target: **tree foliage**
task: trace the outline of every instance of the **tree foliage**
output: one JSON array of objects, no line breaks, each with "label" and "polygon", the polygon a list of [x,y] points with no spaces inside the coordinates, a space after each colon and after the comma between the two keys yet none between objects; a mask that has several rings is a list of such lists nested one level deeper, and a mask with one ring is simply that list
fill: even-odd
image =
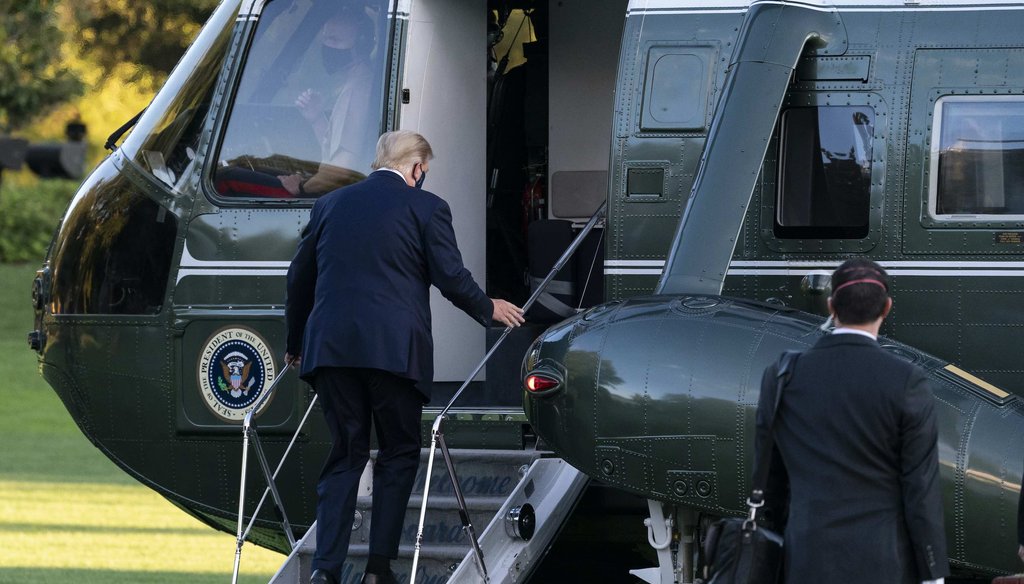
[{"label": "tree foliage", "polygon": [[198,32],[217,4],[218,0],[78,0],[73,2],[65,0],[70,7],[79,31],[77,39],[85,57],[107,71],[125,63],[133,63],[159,78],[166,77]]},{"label": "tree foliage", "polygon": [[[18,135],[36,141],[63,139],[65,123],[78,120],[88,126],[88,165],[98,163],[106,153],[101,146],[110,132],[147,105],[220,0],[45,0],[46,5],[57,14],[58,38],[49,40],[47,50],[68,70],[84,84],[85,89],[80,96],[71,96],[18,129]],[[0,0],[0,18],[7,14],[9,4],[14,3],[18,12],[36,0]],[[4,78],[0,78],[0,89],[15,89]]]},{"label": "tree foliage", "polygon": [[57,25],[55,7],[58,0],[0,0],[0,86],[0,134],[20,128],[51,108],[82,92],[83,86],[76,74],[67,68],[61,60],[59,49],[63,36]]},{"label": "tree foliage", "polygon": [[78,187],[78,182],[61,180],[51,181],[42,181],[26,185],[13,184],[5,178],[0,188],[0,263],[9,263],[31,261],[38,262],[45,254],[58,221]]}]

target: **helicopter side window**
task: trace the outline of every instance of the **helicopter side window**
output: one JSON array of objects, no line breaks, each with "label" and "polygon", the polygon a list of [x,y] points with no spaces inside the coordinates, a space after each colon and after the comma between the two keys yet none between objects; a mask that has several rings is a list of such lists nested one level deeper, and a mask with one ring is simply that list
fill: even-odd
[{"label": "helicopter side window", "polygon": [[929,203],[931,215],[936,219],[977,220],[991,219],[1002,220],[1024,217],[1024,98],[1004,96],[975,97],[958,96],[941,98],[936,105],[936,126],[933,130]]},{"label": "helicopter side window", "polygon": [[257,25],[225,129],[212,179],[218,196],[238,198],[312,198],[360,180],[369,174],[383,113],[387,0],[353,0],[313,3],[296,0],[273,0],[265,5]]},{"label": "helicopter side window", "polygon": [[868,235],[869,223],[874,115],[873,108],[861,106],[824,106],[788,109],[781,117],[781,127],[779,175],[774,231],[778,238],[862,238]]},{"label": "helicopter side window", "polygon": [[223,3],[214,13],[196,40],[183,57],[123,145],[122,151],[167,186],[176,189],[200,161],[196,152],[201,133],[212,98],[215,81],[223,65],[240,1]]}]

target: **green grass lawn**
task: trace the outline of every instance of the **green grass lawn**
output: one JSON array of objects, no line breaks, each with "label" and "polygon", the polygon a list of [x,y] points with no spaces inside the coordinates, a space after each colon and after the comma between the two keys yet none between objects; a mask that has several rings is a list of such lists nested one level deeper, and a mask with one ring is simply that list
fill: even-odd
[{"label": "green grass lawn", "polygon": [[[121,583],[222,584],[230,582],[235,542],[233,536],[215,531],[199,523],[150,490],[129,478],[87,441],[51,389],[38,374],[35,354],[27,348],[26,334],[32,327],[30,288],[36,266],[0,265],[0,584],[117,584]],[[248,583],[266,582],[284,559],[281,555],[247,544],[243,551],[241,581]]]}]

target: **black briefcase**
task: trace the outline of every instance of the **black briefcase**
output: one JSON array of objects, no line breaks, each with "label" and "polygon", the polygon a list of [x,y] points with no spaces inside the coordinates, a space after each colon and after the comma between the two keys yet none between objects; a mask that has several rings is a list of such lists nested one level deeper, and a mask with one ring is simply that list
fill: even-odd
[{"label": "black briefcase", "polygon": [[705,576],[709,584],[776,584],[782,580],[783,551],[783,539],[780,534],[757,525],[757,512],[764,504],[764,496],[774,443],[773,426],[784,387],[788,381],[799,353],[794,351],[788,351],[782,355],[776,368],[776,384],[770,388],[775,394],[767,396],[766,403],[773,403],[773,408],[768,419],[768,430],[763,443],[758,445],[752,482],[751,496],[747,500],[749,514],[747,518],[728,518],[720,520],[711,526],[705,540]]},{"label": "black briefcase", "polygon": [[783,539],[779,534],[758,525],[750,519],[738,518],[727,518],[713,524],[707,534],[704,547],[706,570],[705,575],[709,584],[775,584],[782,579]]}]

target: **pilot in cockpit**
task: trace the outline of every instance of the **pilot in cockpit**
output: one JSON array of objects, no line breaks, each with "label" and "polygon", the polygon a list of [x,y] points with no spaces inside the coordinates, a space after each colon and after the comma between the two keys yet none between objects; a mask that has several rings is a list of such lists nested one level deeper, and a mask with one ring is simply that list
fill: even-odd
[{"label": "pilot in cockpit", "polygon": [[321,146],[321,163],[316,173],[309,178],[297,173],[280,177],[281,184],[292,195],[321,194],[361,179],[370,162],[362,152],[352,150],[363,145],[374,116],[368,115],[375,82],[369,59],[374,45],[374,24],[366,9],[358,5],[343,4],[324,24],[320,34],[321,82],[318,87],[306,87],[295,97],[295,104],[311,128]]},{"label": "pilot in cockpit", "polygon": [[382,1],[351,0],[330,4],[280,0],[268,3],[260,18],[226,128],[214,181],[218,194],[227,197],[265,197],[274,198],[315,197],[363,179],[370,172],[371,156],[380,129],[383,67],[380,56]]}]

